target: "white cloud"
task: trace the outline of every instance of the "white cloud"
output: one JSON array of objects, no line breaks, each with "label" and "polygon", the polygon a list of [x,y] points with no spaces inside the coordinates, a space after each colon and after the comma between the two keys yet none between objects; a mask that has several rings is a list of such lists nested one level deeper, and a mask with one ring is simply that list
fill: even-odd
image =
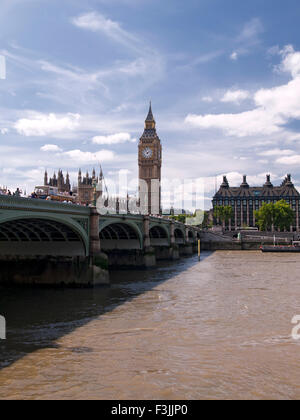
[{"label": "white cloud", "polygon": [[129,48],[136,49],[139,43],[138,39],[122,28],[118,22],[112,20],[97,12],[91,12],[72,18],[71,22],[77,27],[95,32],[100,32],[104,34],[109,38],[120,44],[124,45]]},{"label": "white cloud", "polygon": [[203,116],[190,114],[186,117],[185,122],[194,126],[207,129],[215,128],[224,130],[227,135],[231,136],[242,137],[251,136],[259,134],[270,135],[280,131],[279,125],[284,123],[286,121],[279,115],[275,115],[269,114],[262,109],[258,109],[237,114],[216,114],[218,115],[208,114]]},{"label": "white cloud", "polygon": [[238,58],[238,53],[239,52],[235,51],[231,53],[233,54],[230,55],[230,59],[234,61],[236,61]]},{"label": "white cloud", "polygon": [[290,156],[282,157],[277,159],[276,162],[277,163],[285,165],[297,165],[297,167],[300,163],[300,155],[292,155],[294,156]]},{"label": "white cloud", "polygon": [[130,134],[128,133],[117,133],[117,134],[105,136],[97,136],[93,137],[92,142],[95,144],[104,145],[110,145],[123,143],[128,142],[136,142],[136,139],[132,139]]},{"label": "white cloud", "polygon": [[29,136],[39,136],[56,135],[65,131],[73,131],[78,127],[79,123],[80,115],[68,113],[67,115],[61,117],[51,113],[47,115],[43,114],[36,114],[31,118],[24,118],[17,121],[14,125],[14,127],[20,135]]},{"label": "white cloud", "polygon": [[102,162],[113,161],[115,157],[115,155],[112,151],[106,150],[101,150],[97,152],[93,153],[94,152],[84,152],[78,149],[74,150],[73,150],[62,153],[61,155],[66,157],[72,160],[73,163],[77,162],[78,163],[86,163],[86,164],[98,162]]},{"label": "white cloud", "polygon": [[[123,95],[132,95],[132,89],[128,79],[135,78],[135,91],[145,90],[162,78],[165,73],[166,62],[166,58],[155,49],[153,48],[139,36],[137,36],[125,30],[119,22],[110,19],[106,17],[98,12],[93,11],[73,18],[71,21],[76,27],[94,32],[105,36],[117,44],[121,45],[123,50],[126,48],[132,57],[132,53],[134,58],[118,60],[109,67],[95,73],[86,75],[92,79],[92,83],[102,83],[107,98],[111,99],[114,95],[118,98]],[[85,77],[80,72],[80,78]],[[88,87],[91,83],[87,79]],[[68,75],[70,71],[68,68]]]},{"label": "white cloud", "polygon": [[99,13],[93,12],[83,14],[79,16],[72,19],[72,23],[77,26],[81,28],[90,30],[95,32],[100,31],[107,33],[109,35],[115,34],[119,34],[123,31],[118,23],[113,21],[104,17],[104,16]]},{"label": "white cloud", "polygon": [[223,130],[225,134],[238,137],[242,137],[258,135],[265,136],[285,131],[283,126],[293,119],[300,119],[300,108],[299,104],[300,88],[300,53],[296,52],[289,46],[285,51],[281,67],[283,71],[289,71],[293,78],[291,81],[284,85],[275,87],[270,89],[261,89],[254,94],[254,101],[257,107],[252,110],[234,114],[225,114],[187,115],[185,122],[198,127],[208,129],[214,128]]},{"label": "white cloud", "polygon": [[39,63],[43,71],[56,74],[56,75],[61,77],[74,83],[75,82],[81,84],[85,83],[89,86],[98,81],[98,78],[101,74],[101,72],[88,73],[79,68],[66,68],[58,66],[43,60],[40,60]]},{"label": "white cloud", "polygon": [[241,32],[235,40],[236,47],[230,55],[229,58],[233,61],[237,61],[240,56],[246,55],[250,53],[253,49],[255,47],[260,44],[260,35],[264,30],[263,24],[259,18],[253,18],[244,25]]},{"label": "white cloud", "polygon": [[276,69],[285,72],[290,73],[293,77],[297,77],[299,75],[300,71],[300,52],[295,52],[295,51],[292,45],[287,45],[280,52],[283,58],[281,65],[276,67]]},{"label": "white cloud", "polygon": [[213,102],[213,98],[210,96],[204,96],[203,98],[202,96],[202,101],[205,102],[209,103]]},{"label": "white cloud", "polygon": [[260,19],[258,18],[253,18],[245,24],[243,29],[239,37],[240,42],[241,41],[245,41],[256,44],[258,41],[258,37],[264,30],[263,25]]},{"label": "white cloud", "polygon": [[288,149],[282,150],[278,148],[274,148],[276,149],[272,149],[262,152],[258,153],[259,156],[288,156],[293,154],[294,153],[293,151]]},{"label": "white cloud", "polygon": [[40,149],[41,151],[46,152],[62,152],[62,150],[59,146],[52,144],[47,144],[43,146]]},{"label": "white cloud", "polygon": [[1,127],[0,132],[2,135],[5,135],[10,131],[6,128],[2,128]]},{"label": "white cloud", "polygon": [[224,95],[221,100],[221,102],[227,103],[228,102],[239,103],[250,97],[250,93],[248,91],[244,90],[228,90]]}]

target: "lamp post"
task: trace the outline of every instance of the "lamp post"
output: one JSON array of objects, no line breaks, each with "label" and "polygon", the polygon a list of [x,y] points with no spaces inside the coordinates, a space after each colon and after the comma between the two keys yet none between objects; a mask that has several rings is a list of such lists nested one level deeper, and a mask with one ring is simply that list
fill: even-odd
[{"label": "lamp post", "polygon": [[93,193],[93,206],[96,207],[97,201],[97,184],[96,180],[94,180],[93,185],[94,190]]}]

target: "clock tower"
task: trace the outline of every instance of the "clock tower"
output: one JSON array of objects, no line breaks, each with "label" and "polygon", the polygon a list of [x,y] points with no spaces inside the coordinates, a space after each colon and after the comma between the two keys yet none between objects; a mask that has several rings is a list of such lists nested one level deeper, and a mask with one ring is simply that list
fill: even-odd
[{"label": "clock tower", "polygon": [[156,131],[156,123],[153,116],[151,102],[148,115],[145,121],[145,127],[144,132],[140,139],[138,148],[139,174],[139,190],[141,206],[141,211],[145,214],[152,214],[154,215],[161,214],[161,189],[160,185],[161,179],[162,149],[161,143]]}]

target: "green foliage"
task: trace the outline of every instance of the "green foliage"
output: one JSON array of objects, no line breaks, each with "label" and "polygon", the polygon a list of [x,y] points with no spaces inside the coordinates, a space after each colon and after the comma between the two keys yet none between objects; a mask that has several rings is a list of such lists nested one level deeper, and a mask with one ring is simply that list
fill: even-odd
[{"label": "green foliage", "polygon": [[281,200],[275,203],[263,203],[263,204],[259,211],[255,211],[256,223],[261,231],[265,231],[272,230],[272,227],[282,230],[286,229],[288,230],[293,223],[294,219],[294,212],[285,200]]},{"label": "green foliage", "polygon": [[204,228],[208,228],[210,223],[209,220],[209,213],[208,211],[204,211],[203,220],[201,227]]},{"label": "green foliage", "polygon": [[179,214],[181,215],[171,216],[171,220],[172,219],[185,224],[186,222],[186,217],[188,217],[184,214]]},{"label": "green foliage", "polygon": [[216,206],[214,210],[214,216],[222,222],[228,222],[232,217],[232,207],[230,206]]}]

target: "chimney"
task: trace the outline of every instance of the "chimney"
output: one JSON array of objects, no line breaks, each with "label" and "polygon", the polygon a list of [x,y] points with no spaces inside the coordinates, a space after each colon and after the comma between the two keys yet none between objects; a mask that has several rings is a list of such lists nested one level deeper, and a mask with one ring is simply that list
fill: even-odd
[{"label": "chimney", "polygon": [[243,184],[242,182],[241,187],[245,188],[249,188],[249,186],[247,182],[247,177],[245,174],[243,177]]},{"label": "chimney", "polygon": [[273,184],[271,182],[271,177],[270,175],[266,175],[266,184],[265,182],[264,187],[273,187]]},{"label": "chimney", "polygon": [[221,186],[221,188],[229,188],[229,184],[226,176],[223,176],[223,182]]}]

